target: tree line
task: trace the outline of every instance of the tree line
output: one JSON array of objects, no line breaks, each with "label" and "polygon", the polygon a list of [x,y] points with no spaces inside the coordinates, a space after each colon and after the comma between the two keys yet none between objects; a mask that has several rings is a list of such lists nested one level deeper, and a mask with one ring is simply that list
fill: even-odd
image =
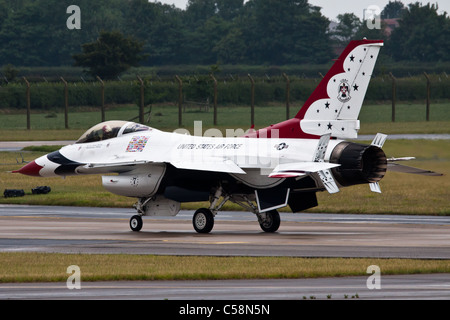
[{"label": "tree line", "polygon": [[[124,39],[134,39],[142,53],[138,58],[141,66],[234,64],[263,65],[315,64],[327,63],[337,55],[332,49],[351,39],[367,37],[386,40],[382,59],[389,61],[408,61],[423,62],[450,61],[450,20],[446,13],[440,13],[437,5],[416,3],[405,7],[400,1],[391,1],[383,11],[384,16],[401,18],[399,25],[388,38],[382,29],[368,29],[365,23],[352,14],[339,15],[337,28],[333,31],[329,30],[330,20],[321,13],[320,8],[312,5],[306,0],[250,0],[244,3],[244,0],[189,0],[186,10],[145,0],[0,0],[0,65],[29,66],[69,66],[74,64],[74,55],[82,53],[82,45],[92,44],[105,32],[112,31],[122,34]],[[70,5],[77,5],[81,12],[81,29],[69,29],[65,24],[70,15],[66,11]]]}]

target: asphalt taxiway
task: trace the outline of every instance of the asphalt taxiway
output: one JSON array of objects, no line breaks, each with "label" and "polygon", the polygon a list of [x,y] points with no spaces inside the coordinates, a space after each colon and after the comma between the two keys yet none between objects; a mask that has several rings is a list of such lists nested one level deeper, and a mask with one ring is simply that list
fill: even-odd
[{"label": "asphalt taxiway", "polygon": [[[446,274],[432,274],[428,275],[414,275],[380,276],[380,289],[368,289],[367,284],[368,277],[350,277],[303,279],[233,280],[191,281],[130,281],[108,282],[80,282],[80,289],[69,290],[65,283],[35,283],[13,284],[0,284],[0,300],[13,299],[78,300],[119,300],[141,299],[158,301],[167,300],[198,300],[197,304],[202,304],[201,300],[219,300],[224,301],[228,304],[233,304],[235,300],[255,300],[255,304],[269,305],[271,300],[294,300],[313,299],[350,300],[415,299],[446,300],[450,299],[450,276]],[[272,308],[272,315],[278,313]],[[251,305],[251,301],[245,303]]]},{"label": "asphalt taxiway", "polygon": [[[253,256],[338,257],[410,258],[433,259],[450,259],[450,217],[323,214],[281,214],[281,227],[277,233],[268,234],[261,231],[254,215],[242,212],[219,212],[212,234],[197,234],[192,227],[192,211],[182,211],[176,218],[144,217],[144,229],[137,233],[130,230],[128,222],[135,210],[127,209],[0,205],[0,252],[114,253],[176,255]],[[81,290],[69,290],[64,283],[48,283],[0,284],[0,299],[93,299],[112,300],[116,299],[185,300],[242,300],[255,299],[259,300],[326,299],[350,299],[355,296],[359,299],[450,299],[450,274],[425,274],[423,275],[381,276],[381,290],[371,290],[366,286],[368,277],[346,277],[314,279],[233,280],[193,281],[81,282]]]},{"label": "asphalt taxiway", "polygon": [[137,233],[130,230],[128,220],[134,213],[134,209],[90,208],[0,205],[0,251],[25,251],[75,253],[114,253],[180,255],[251,256],[341,257],[408,258],[435,259],[450,259],[450,217],[424,216],[345,215],[341,214],[281,214],[281,227],[277,233],[270,234],[262,232],[253,214],[241,212],[220,212],[216,217],[215,226],[211,234],[197,234],[193,229],[191,222],[193,211],[182,211],[176,218],[145,217],[143,230]]}]

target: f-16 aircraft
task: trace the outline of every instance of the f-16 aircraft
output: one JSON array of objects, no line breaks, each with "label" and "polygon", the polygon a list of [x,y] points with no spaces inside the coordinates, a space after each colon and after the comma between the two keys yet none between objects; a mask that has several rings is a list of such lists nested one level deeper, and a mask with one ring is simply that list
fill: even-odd
[{"label": "f-16 aircraft", "polygon": [[31,176],[41,177],[101,174],[103,185],[108,191],[118,195],[137,198],[135,206],[137,214],[130,218],[130,226],[133,231],[140,231],[143,225],[142,216],[175,216],[179,213],[181,203],[209,201],[209,207],[197,209],[193,217],[193,227],[199,233],[209,233],[213,229],[215,217],[228,200],[238,204],[256,215],[262,230],[275,233],[280,225],[280,216],[277,209],[289,206],[293,213],[317,206],[316,192],[325,191],[336,194],[341,188],[359,184],[368,184],[373,192],[381,192],[379,184],[388,168],[398,171],[427,174],[434,173],[400,165],[394,162],[401,159],[388,159],[382,149],[387,136],[379,133],[369,146],[342,140],[356,138],[360,127],[358,117],[383,40],[365,40],[351,41],[294,118],[256,131],[251,131],[241,137],[204,137],[165,132],[137,123],[121,121],[109,121],[101,123],[87,130],[76,143],[34,160],[15,172]]}]

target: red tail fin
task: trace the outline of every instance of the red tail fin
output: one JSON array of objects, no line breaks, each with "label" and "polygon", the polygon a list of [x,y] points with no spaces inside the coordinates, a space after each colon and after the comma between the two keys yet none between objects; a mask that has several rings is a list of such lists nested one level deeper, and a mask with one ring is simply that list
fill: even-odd
[{"label": "red tail fin", "polygon": [[379,51],[383,44],[383,40],[361,40],[359,41],[351,41],[294,118],[246,135],[248,137],[270,137],[275,136],[275,128],[280,138],[317,138],[325,134],[330,134],[334,137],[343,138],[356,138],[359,127],[358,117],[372,74]]}]

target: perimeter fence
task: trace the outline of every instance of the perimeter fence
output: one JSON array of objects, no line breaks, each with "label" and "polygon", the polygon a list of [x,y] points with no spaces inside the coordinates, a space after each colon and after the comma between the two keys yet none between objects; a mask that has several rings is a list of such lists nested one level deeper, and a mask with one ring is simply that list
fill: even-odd
[{"label": "perimeter fence", "polygon": [[[26,111],[27,129],[31,129],[30,116],[31,112],[48,110],[65,113],[65,128],[69,128],[68,116],[71,108],[81,107],[98,108],[103,122],[105,118],[105,106],[130,104],[138,106],[137,120],[142,123],[146,122],[145,111],[146,107],[155,104],[174,104],[178,106],[179,125],[182,125],[183,113],[192,108],[198,108],[198,112],[211,112],[217,125],[217,108],[231,106],[250,106],[251,124],[254,124],[254,105],[262,105],[273,102],[284,103],[286,107],[286,120],[292,116],[290,108],[292,103],[305,101],[320,82],[320,76],[315,79],[290,76],[283,74],[275,77],[229,76],[217,79],[212,75],[176,76],[171,79],[143,78],[136,76],[136,80],[117,81],[105,81],[99,78],[95,81],[68,82],[61,76],[58,82],[38,81],[30,82],[24,77],[18,81],[0,86],[0,111]],[[392,105],[392,121],[396,122],[396,101],[415,101],[423,104],[426,109],[426,121],[430,119],[432,101],[448,101],[450,97],[450,77],[444,72],[439,74],[397,78],[391,73],[384,76],[373,77],[366,95],[366,102],[390,101]]]}]

